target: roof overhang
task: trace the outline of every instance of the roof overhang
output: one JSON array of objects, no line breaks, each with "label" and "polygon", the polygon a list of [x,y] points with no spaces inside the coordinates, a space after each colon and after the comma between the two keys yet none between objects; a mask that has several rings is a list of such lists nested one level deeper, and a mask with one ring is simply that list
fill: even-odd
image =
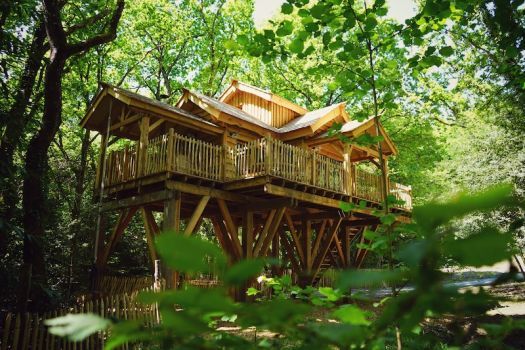
[{"label": "roof overhang", "polygon": [[[344,124],[342,129],[341,134],[351,138],[357,137],[365,133],[373,127],[375,127],[375,119],[376,118],[372,117],[364,122],[349,130],[344,130]],[[378,122],[380,134],[383,138],[382,144],[388,148],[383,150],[385,155],[398,155],[398,150],[394,143],[384,128],[381,122],[379,120]],[[308,140],[308,144],[311,146],[316,146],[336,141],[339,139],[339,135],[328,136],[322,135],[318,137]],[[364,147],[356,146],[356,147],[365,149]]]},{"label": "roof overhang", "polygon": [[[80,122],[80,126],[87,129],[100,132],[107,132],[108,116],[110,119],[110,125],[115,125],[121,123],[121,130],[126,124],[122,121],[124,115],[133,111],[134,113],[148,115],[154,119],[161,119],[205,132],[219,134],[224,132],[222,128],[210,122],[201,119],[185,111],[182,111],[157,101],[152,100],[106,83],[101,83],[101,88],[93,100],[86,113]],[[121,136],[130,136],[125,133],[121,132]]]}]

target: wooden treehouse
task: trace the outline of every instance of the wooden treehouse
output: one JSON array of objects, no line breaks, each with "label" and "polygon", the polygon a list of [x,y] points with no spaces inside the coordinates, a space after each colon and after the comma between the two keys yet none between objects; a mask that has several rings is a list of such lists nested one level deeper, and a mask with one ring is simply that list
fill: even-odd
[{"label": "wooden treehouse", "polygon": [[[104,83],[80,125],[101,134],[101,153],[96,181],[102,212],[120,211],[120,215],[114,228],[107,235],[104,229],[99,229],[95,246],[96,268],[103,272],[109,257],[133,216],[138,212],[142,216],[152,261],[157,257],[152,241],[159,230],[175,230],[187,236],[198,230],[204,217],[209,219],[222,248],[233,261],[263,256],[278,256],[287,263],[303,284],[315,283],[327,267],[360,268],[367,251],[355,248],[356,243],[364,241],[364,228],[375,230],[379,221],[372,213],[382,203],[382,180],[377,168],[379,154],[376,148],[341,142],[340,137],[330,137],[327,130],[335,123],[343,124],[341,132],[351,139],[365,133],[377,135],[373,118],[360,122],[351,119],[342,103],[310,111],[279,96],[234,80],[218,100],[186,89],[175,107]],[[409,218],[411,207],[411,188],[387,180],[387,191],[405,203],[391,207],[401,221]],[[389,156],[398,153],[395,146],[381,126],[382,144],[386,168]],[[340,210],[341,201],[359,203],[359,208],[346,213]],[[154,212],[164,213],[161,223],[157,223]],[[168,278],[168,283],[176,287],[176,274]]]}]

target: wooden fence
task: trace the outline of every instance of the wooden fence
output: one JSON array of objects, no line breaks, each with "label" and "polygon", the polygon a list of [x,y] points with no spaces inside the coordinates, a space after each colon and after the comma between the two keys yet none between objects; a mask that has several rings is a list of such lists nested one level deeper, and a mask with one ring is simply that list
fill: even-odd
[{"label": "wooden fence", "polygon": [[100,285],[100,292],[104,295],[109,295],[130,294],[142,290],[146,290],[152,288],[154,284],[154,280],[153,276],[112,276],[106,275],[101,278]]},{"label": "wooden fence", "polygon": [[[380,175],[365,171],[356,167],[320,154],[314,150],[295,146],[270,138],[257,139],[244,144],[239,144],[234,147],[217,145],[174,133],[171,128],[168,133],[149,140],[139,163],[137,146],[126,147],[124,150],[111,152],[106,160],[105,185],[109,186],[135,179],[141,176],[147,176],[170,171],[216,181],[226,181],[247,179],[263,175],[271,175],[295,182],[353,196],[378,203],[382,201],[382,183]],[[405,204],[396,206],[408,209],[412,209],[411,188],[390,181],[391,192],[398,200],[404,200]]]},{"label": "wooden fence", "polygon": [[[107,318],[109,317],[122,320],[143,320],[145,326],[152,326],[159,323],[158,312],[155,305],[146,305],[136,302],[136,293],[109,296],[97,300],[87,301],[79,306],[41,314],[24,314],[6,313],[0,314],[0,350],[53,350],[57,349],[66,350],[101,350],[108,335],[107,331],[92,335],[81,342],[72,342],[60,337],[51,335],[44,324],[45,320],[72,313],[94,313]],[[128,349],[129,345],[124,345],[122,349]]]}]

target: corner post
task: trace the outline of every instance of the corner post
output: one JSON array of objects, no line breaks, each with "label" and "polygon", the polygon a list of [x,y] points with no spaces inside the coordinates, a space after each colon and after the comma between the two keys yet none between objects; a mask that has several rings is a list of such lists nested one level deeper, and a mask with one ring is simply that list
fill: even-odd
[{"label": "corner post", "polygon": [[174,130],[173,128],[169,128],[168,135],[166,153],[166,171],[173,171],[174,159]]},{"label": "corner post", "polygon": [[148,144],[149,126],[149,116],[143,116],[140,120],[140,135],[138,147],[138,154],[137,169],[136,173],[138,178],[142,176],[146,173],[146,158],[147,160],[146,153]]}]

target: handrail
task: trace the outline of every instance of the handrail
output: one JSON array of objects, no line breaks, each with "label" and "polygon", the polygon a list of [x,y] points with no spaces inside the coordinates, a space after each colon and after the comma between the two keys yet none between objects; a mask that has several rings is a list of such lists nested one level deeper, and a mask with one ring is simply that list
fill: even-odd
[{"label": "handrail", "polygon": [[[144,164],[139,176],[137,170],[138,151],[136,146],[128,146],[123,150],[111,152],[106,160],[107,171],[105,181],[108,186],[133,180],[140,176],[147,176],[169,171],[216,181],[229,181],[247,179],[267,175],[278,177],[294,182],[349,195],[365,200],[382,203],[381,176],[320,154],[314,150],[295,146],[270,138],[262,138],[232,147],[218,145],[175,133],[171,129],[169,133],[158,136],[150,140],[145,148]],[[389,181],[390,193],[399,201],[393,207],[412,209],[411,187]]]}]

